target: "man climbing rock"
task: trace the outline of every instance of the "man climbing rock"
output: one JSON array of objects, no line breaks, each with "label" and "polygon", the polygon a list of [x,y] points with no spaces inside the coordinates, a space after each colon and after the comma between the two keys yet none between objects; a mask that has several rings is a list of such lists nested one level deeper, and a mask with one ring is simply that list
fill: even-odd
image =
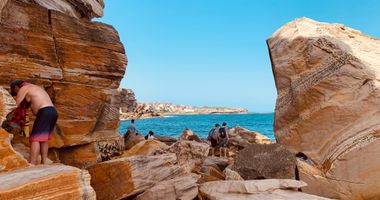
[{"label": "man climbing rock", "polygon": [[36,85],[26,82],[22,80],[15,80],[10,83],[11,88],[11,92],[12,96],[16,96],[16,101],[17,107],[14,113],[12,118],[11,123],[19,125],[23,125],[27,109],[31,108],[32,113],[36,116],[33,127],[32,131],[29,138],[30,146],[30,158],[29,160],[31,164],[37,165],[38,156],[41,155],[41,163],[46,164],[48,152],[48,142],[51,138],[52,133],[57,122],[58,114],[49,96],[46,91],[42,88]]}]

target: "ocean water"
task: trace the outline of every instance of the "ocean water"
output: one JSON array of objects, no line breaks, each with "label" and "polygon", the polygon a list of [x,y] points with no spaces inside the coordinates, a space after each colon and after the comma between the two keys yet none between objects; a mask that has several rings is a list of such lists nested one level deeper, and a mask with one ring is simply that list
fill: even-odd
[{"label": "ocean water", "polygon": [[[257,131],[267,136],[272,140],[274,140],[273,127],[274,113],[268,114],[216,114],[184,115],[169,115],[163,118],[151,118],[134,120],[138,132],[146,135],[151,130],[157,135],[177,137],[181,135],[182,131],[186,128],[190,128],[194,132],[201,138],[206,138],[210,129],[214,127],[215,123],[221,124],[226,121],[229,127],[240,126],[252,130]],[[121,134],[125,134],[127,128],[130,123],[129,119],[128,121],[121,121],[119,129]]]}]

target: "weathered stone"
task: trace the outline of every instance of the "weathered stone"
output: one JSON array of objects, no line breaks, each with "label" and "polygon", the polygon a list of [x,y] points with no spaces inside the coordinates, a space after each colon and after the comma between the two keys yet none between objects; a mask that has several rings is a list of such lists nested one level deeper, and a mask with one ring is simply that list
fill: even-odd
[{"label": "weathered stone", "polygon": [[0,199],[13,199],[17,200],[28,199],[49,199],[53,200],[79,199],[94,200],[96,199],[96,195],[93,189],[90,185],[90,176],[86,170],[80,170],[76,168],[63,165],[42,165],[40,166],[26,168],[4,173],[0,173]]},{"label": "weathered stone", "polygon": [[237,159],[233,165],[232,170],[236,171],[240,174],[242,178],[246,180],[255,179],[271,178],[284,179],[288,178],[291,179],[295,178],[296,159],[294,155],[280,145],[278,144],[250,144],[238,153]]},{"label": "weathered stone", "polygon": [[22,155],[17,152],[12,148],[11,143],[12,135],[8,134],[4,129],[0,128],[0,172],[2,172],[12,170],[29,166],[29,165],[26,159],[24,159]]},{"label": "weathered stone", "polygon": [[[121,100],[120,108],[120,112],[123,114],[129,115],[133,115],[136,107],[137,107],[137,101],[135,97],[135,94],[131,89],[119,88],[120,96],[120,102]],[[124,116],[123,119],[125,119],[129,118],[128,116]]]},{"label": "weathered stone", "polygon": [[143,135],[137,134],[139,135],[131,134],[126,134],[125,136],[124,134],[125,150],[129,150],[130,149],[137,144],[143,141],[145,141],[145,139]]},{"label": "weathered stone", "polygon": [[193,166],[192,170],[196,172],[200,171],[204,161],[208,155],[209,151],[209,145],[203,143],[199,143],[195,141],[192,141],[180,140],[174,144],[170,147],[169,151],[173,153],[176,153],[179,164],[188,164],[193,165]]},{"label": "weathered stone", "polygon": [[202,142],[202,140],[190,129],[186,128],[179,137],[178,140],[187,140],[191,141]]},{"label": "weathered stone", "polygon": [[[341,199],[372,199],[380,196],[380,172],[378,168],[380,164],[380,114],[379,110],[380,102],[380,83],[380,61],[378,57],[380,50],[380,40],[363,34],[358,31],[339,24],[320,23],[306,18],[301,18],[287,24],[274,33],[268,40],[268,45],[271,57],[273,71],[278,92],[274,128],[277,141],[293,152],[302,152],[315,163],[314,167],[320,171],[321,179],[313,175],[304,180],[309,183],[308,192],[320,195]],[[334,186],[330,187],[318,187],[327,183]],[[331,188],[335,188],[335,194],[331,196]]]},{"label": "weathered stone", "polygon": [[270,144],[272,143],[269,138],[258,132],[249,130],[238,126],[228,130],[229,140],[229,144],[233,146],[235,146],[241,149],[252,143],[261,144]]},{"label": "weathered stone", "polygon": [[327,199],[320,197],[299,192],[294,189],[300,188],[306,186],[306,183],[294,180],[284,179],[267,179],[265,180],[237,181],[216,181],[204,183],[200,186],[200,195],[201,199],[219,200],[230,199],[239,199],[259,200],[263,199],[284,200],[297,200],[301,199],[306,200],[320,200]]},{"label": "weathered stone", "polygon": [[97,194],[97,198],[101,200],[112,200],[125,198],[142,193],[159,182],[183,176],[189,173],[189,171],[182,167],[174,164],[178,161],[175,154],[163,154],[165,155],[151,156],[136,156],[125,158],[121,158],[99,163],[89,167],[88,170],[91,175],[91,184]]},{"label": "weathered stone", "polygon": [[201,171],[203,172],[207,172],[208,171],[208,167],[212,166],[217,168],[221,171],[223,171],[228,165],[228,159],[226,158],[220,157],[208,156],[204,161],[202,165]]},{"label": "weathered stone", "polygon": [[178,141],[177,140],[177,139],[173,137],[167,136],[156,136],[155,134],[155,138],[160,141],[170,146]]},{"label": "weathered stone", "polygon": [[[22,79],[41,86],[48,92],[59,114],[57,127],[49,146],[56,148],[78,146],[82,146],[100,141],[118,140],[119,106],[120,105],[118,88],[125,71],[125,66],[127,62],[124,50],[117,33],[110,25],[78,19],[68,16],[67,12],[85,13],[85,17],[92,18],[99,10],[99,5],[103,5],[103,1],[91,0],[70,1],[70,8],[64,6],[66,0],[55,1],[37,0],[25,0],[21,1],[13,0],[1,1],[0,8],[0,47],[0,85],[8,89],[10,81],[17,78]],[[63,5],[65,12],[61,13],[53,10],[63,10],[57,7]],[[9,110],[0,111],[2,117],[6,115]],[[17,140],[13,142],[23,142]]]},{"label": "weathered stone", "polygon": [[228,168],[226,168],[223,172],[225,176],[225,180],[244,180],[240,175],[239,173]]},{"label": "weathered stone", "polygon": [[[55,1],[47,0],[21,0],[21,1],[33,3],[38,4],[48,9],[55,10],[76,18],[83,18],[90,19],[95,17],[99,17],[103,16],[104,4],[103,0],[74,0],[76,1],[68,0],[53,0]],[[4,0],[7,1],[9,0]]]},{"label": "weathered stone", "polygon": [[155,186],[147,190],[142,194],[137,197],[138,200],[192,200],[196,197],[198,193],[198,189],[197,180],[199,179],[199,175],[194,174],[190,174],[185,176],[157,183]]},{"label": "weathered stone", "polygon": [[145,156],[162,154],[166,152],[168,150],[169,146],[166,145],[166,144],[156,140],[144,140],[146,141],[142,141],[135,145],[130,149],[129,150],[124,152],[121,156],[124,157],[129,157],[139,155],[145,155]]}]

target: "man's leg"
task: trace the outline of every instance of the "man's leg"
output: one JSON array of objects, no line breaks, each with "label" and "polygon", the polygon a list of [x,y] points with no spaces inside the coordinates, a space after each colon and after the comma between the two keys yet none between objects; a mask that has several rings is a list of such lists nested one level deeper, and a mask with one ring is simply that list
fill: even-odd
[{"label": "man's leg", "polygon": [[40,149],[41,153],[41,162],[42,164],[46,164],[48,153],[48,142],[40,142],[41,150]]},{"label": "man's leg", "polygon": [[223,147],[219,147],[219,157],[224,157],[222,155],[222,151]]},{"label": "man's leg", "polygon": [[35,165],[39,164],[37,162],[39,154],[40,154],[40,146],[39,142],[31,142],[30,147],[30,159],[29,159],[31,164]]}]

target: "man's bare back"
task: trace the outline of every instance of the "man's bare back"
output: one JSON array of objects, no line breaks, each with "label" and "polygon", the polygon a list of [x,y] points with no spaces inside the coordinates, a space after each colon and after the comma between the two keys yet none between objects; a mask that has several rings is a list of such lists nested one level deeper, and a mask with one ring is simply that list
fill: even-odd
[{"label": "man's bare back", "polygon": [[42,88],[36,85],[31,84],[27,84],[19,89],[16,99],[17,106],[25,99],[27,100],[26,101],[31,103],[31,108],[32,112],[36,115],[40,109],[46,107],[50,106],[54,106],[49,96],[46,91]]}]

